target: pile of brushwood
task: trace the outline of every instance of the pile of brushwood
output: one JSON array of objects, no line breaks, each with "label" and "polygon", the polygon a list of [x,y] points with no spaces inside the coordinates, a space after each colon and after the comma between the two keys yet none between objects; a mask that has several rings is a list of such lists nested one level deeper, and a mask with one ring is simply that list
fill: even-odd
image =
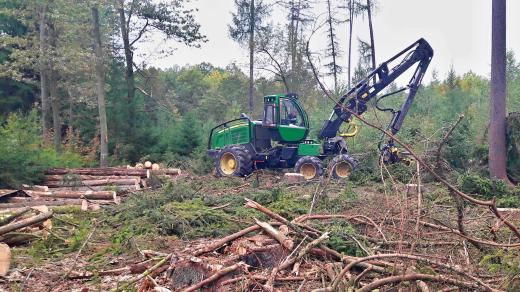
[{"label": "pile of brushwood", "polygon": [[[5,278],[0,278],[0,288],[13,290],[28,286],[43,291],[59,291],[65,289],[89,289],[105,291],[258,291],[343,291],[354,289],[361,291],[403,289],[426,291],[479,290],[514,291],[520,288],[518,273],[520,269],[520,236],[516,227],[520,222],[520,210],[497,208],[492,200],[481,200],[479,195],[468,195],[441,183],[422,183],[412,167],[410,181],[402,182],[390,175],[384,176],[384,183],[359,185],[327,180],[287,184],[279,173],[256,174],[246,179],[236,179],[188,176],[159,190],[143,192],[124,200],[121,205],[99,210],[100,214],[78,213],[88,217],[79,222],[74,216],[64,218],[76,226],[69,243],[56,240],[37,242],[31,247],[13,249],[13,266]],[[62,225],[54,232],[62,232],[66,225]]]}]

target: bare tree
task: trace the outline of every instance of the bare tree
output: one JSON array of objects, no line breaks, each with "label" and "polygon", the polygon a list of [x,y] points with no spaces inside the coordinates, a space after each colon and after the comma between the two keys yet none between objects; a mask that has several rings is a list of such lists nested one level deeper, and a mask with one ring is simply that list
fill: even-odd
[{"label": "bare tree", "polygon": [[508,181],[506,169],[506,85],[506,0],[492,0],[492,31],[491,76],[490,113],[489,140],[489,171],[491,177]]},{"label": "bare tree", "polygon": [[339,44],[337,41],[337,36],[335,32],[335,28],[334,26],[338,21],[334,17],[333,12],[332,14],[331,0],[327,0],[327,31],[328,29],[327,35],[329,43],[328,42],[327,53],[329,58],[330,56],[331,62],[325,65],[329,71],[329,75],[333,75],[334,85],[334,91],[337,91],[338,87],[338,76],[342,69],[337,62],[337,58],[339,54]]},{"label": "bare tree", "polygon": [[[371,52],[372,70],[376,68],[375,46],[373,30],[372,15],[372,7],[373,3],[371,3],[371,0],[367,0],[367,5],[366,7],[369,25],[370,38]],[[374,80],[373,78],[374,84],[376,81],[376,76],[374,76]]]},{"label": "bare tree", "polygon": [[97,7],[91,7],[93,30],[93,36],[95,55],[95,64],[96,88],[98,99],[99,122],[100,130],[100,166],[105,168],[108,164],[108,135],[105,100],[105,74],[103,62],[103,54],[101,40],[99,13]]},{"label": "bare tree", "polygon": [[268,26],[265,24],[265,20],[269,12],[269,7],[264,4],[262,0],[235,0],[236,12],[232,14],[232,22],[228,27],[231,38],[241,44],[245,44],[247,42],[249,49],[249,99],[248,103],[249,107],[249,114],[252,115],[254,108],[254,54],[257,41],[256,39],[267,30]]}]

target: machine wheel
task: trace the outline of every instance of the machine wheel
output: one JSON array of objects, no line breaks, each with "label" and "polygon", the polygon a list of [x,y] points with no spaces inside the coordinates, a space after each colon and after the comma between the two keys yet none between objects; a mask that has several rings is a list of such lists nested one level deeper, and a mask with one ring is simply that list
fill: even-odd
[{"label": "machine wheel", "polygon": [[306,156],[299,158],[295,165],[295,172],[303,175],[306,180],[311,180],[319,177],[323,175],[323,167],[322,162],[319,158],[311,156]]},{"label": "machine wheel", "polygon": [[219,154],[215,160],[215,164],[216,174],[219,176],[244,176],[248,175],[252,173],[252,162],[251,155],[247,149],[243,146],[227,146],[221,150]]},{"label": "machine wheel", "polygon": [[340,154],[335,157],[329,162],[328,169],[330,176],[335,179],[347,179],[356,167],[358,163],[354,158],[346,154]]}]

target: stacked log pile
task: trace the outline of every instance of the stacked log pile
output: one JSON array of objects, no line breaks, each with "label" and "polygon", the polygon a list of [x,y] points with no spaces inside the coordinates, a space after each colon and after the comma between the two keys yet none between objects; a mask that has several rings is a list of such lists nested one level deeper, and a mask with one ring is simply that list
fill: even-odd
[{"label": "stacked log pile", "polygon": [[98,210],[103,205],[119,204],[122,195],[148,187],[148,180],[155,176],[162,177],[168,179],[173,179],[181,173],[179,169],[152,169],[152,163],[149,169],[141,168],[112,167],[108,168],[77,168],[73,169],[57,168],[45,171],[45,181],[43,186],[24,186],[22,190],[0,190],[0,209],[15,208],[44,205],[53,207],[58,206],[80,206],[82,210]]}]

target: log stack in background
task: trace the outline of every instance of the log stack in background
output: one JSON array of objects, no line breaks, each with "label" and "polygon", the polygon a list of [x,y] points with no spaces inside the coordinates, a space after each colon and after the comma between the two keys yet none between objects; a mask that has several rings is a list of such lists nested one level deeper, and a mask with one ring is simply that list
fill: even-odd
[{"label": "log stack in background", "polygon": [[[42,205],[53,206],[77,206],[84,210],[98,210],[101,205],[120,204],[120,196],[148,187],[148,181],[153,177],[158,177],[169,180],[173,180],[182,173],[179,169],[162,169],[156,164],[149,162],[143,164],[143,168],[121,167],[97,168],[76,168],[72,169],[60,168],[49,169],[45,171],[45,181],[43,186],[26,186],[21,190],[4,190],[0,194],[0,209],[17,208]],[[149,169],[144,168],[145,164]]]}]

